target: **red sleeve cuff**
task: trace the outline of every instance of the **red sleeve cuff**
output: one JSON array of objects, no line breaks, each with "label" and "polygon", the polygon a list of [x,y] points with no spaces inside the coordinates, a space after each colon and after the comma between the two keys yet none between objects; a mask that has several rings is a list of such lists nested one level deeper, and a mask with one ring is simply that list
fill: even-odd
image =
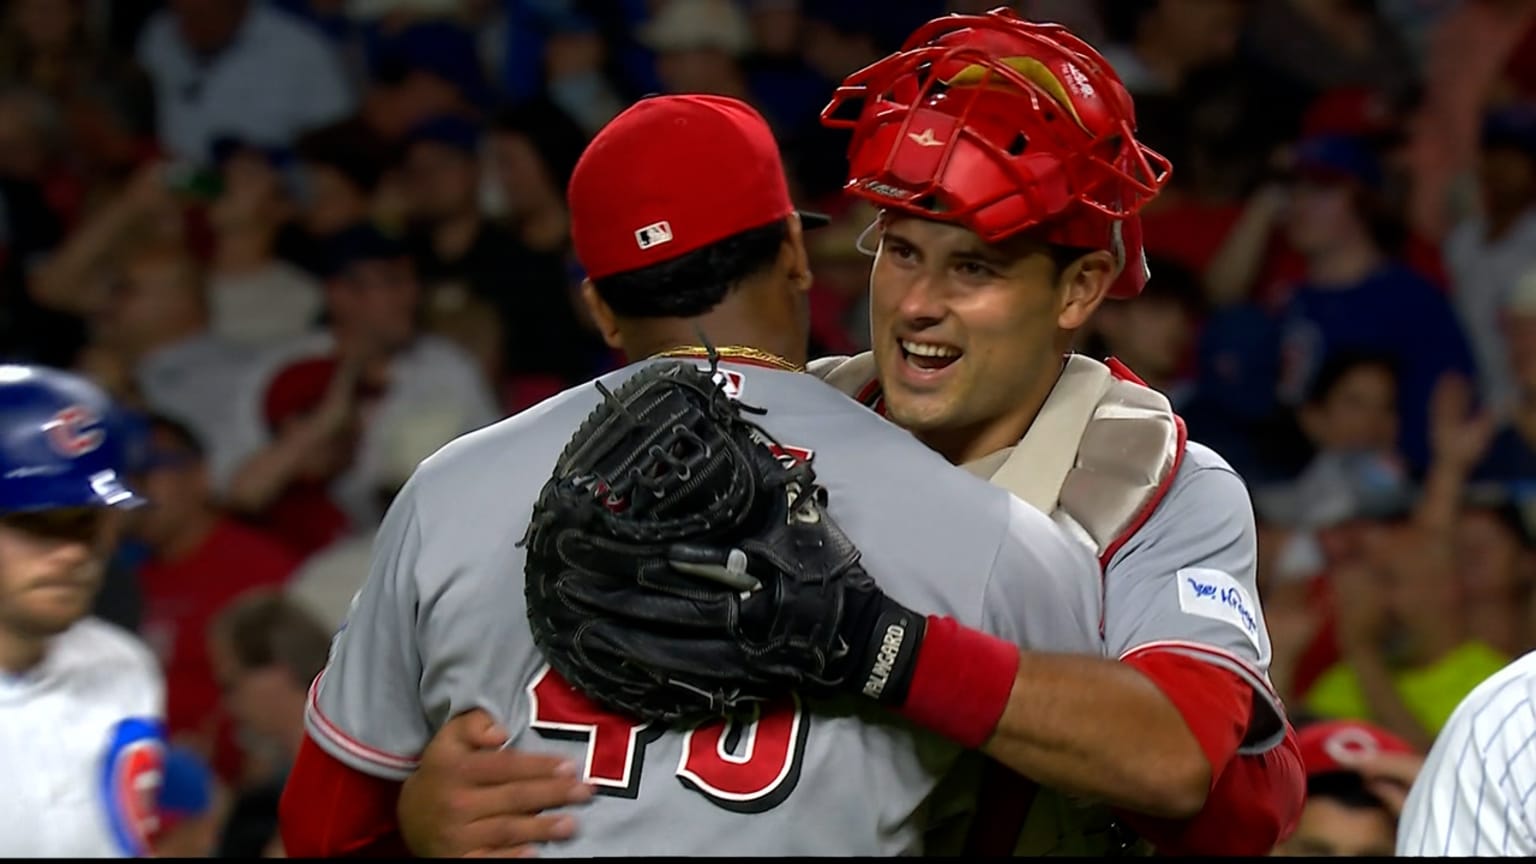
[{"label": "red sleeve cuff", "polygon": [[1210,765],[1212,788],[1220,773],[1236,752],[1247,732],[1252,715],[1253,693],[1248,683],[1230,671],[1184,654],[1172,651],[1148,650],[1131,656],[1122,661],[1136,669],[1153,682],[1177,710],[1200,745]]},{"label": "red sleeve cuff", "polygon": [[1284,741],[1264,753],[1241,754],[1237,752],[1252,719],[1253,693],[1250,684],[1233,672],[1189,656],[1169,651],[1146,651],[1123,660],[1150,679],[1176,707],[1201,746],[1212,768],[1210,789],[1202,811],[1188,821],[1161,820],[1121,811],[1120,817],[1157,848],[1159,855],[1265,856],[1296,828],[1305,795],[1305,776],[1293,731],[1287,726]]},{"label": "red sleeve cuff", "polygon": [[286,782],[279,805],[279,828],[286,855],[291,858],[351,857],[411,857],[398,832],[396,812],[400,783],[363,774],[340,762],[306,736]]},{"label": "red sleeve cuff", "polygon": [[917,658],[907,698],[899,712],[906,718],[970,749],[979,748],[991,737],[1007,705],[1019,664],[1019,648],[1012,643],[963,626],[951,618],[930,616]]}]

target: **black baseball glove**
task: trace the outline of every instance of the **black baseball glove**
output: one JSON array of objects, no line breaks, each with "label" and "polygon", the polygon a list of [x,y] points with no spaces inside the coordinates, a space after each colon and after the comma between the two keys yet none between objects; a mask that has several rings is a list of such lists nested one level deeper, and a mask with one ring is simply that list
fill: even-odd
[{"label": "black baseball glove", "polygon": [[859,564],[859,552],[833,522],[810,464],[785,457],[765,432],[745,415],[764,413],[728,397],[712,373],[690,362],[660,362],[641,370],[604,398],[569,442],[540,495],[526,537],[526,606],[534,640],[556,672],[597,703],[644,720],[681,723],[732,714],[793,690],[824,695],[845,690],[900,704],[925,619],[888,599]]}]

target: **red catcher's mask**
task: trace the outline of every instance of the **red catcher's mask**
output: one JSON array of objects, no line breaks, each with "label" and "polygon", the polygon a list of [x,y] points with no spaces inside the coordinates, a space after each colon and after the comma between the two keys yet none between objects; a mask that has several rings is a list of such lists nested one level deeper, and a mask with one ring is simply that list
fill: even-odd
[{"label": "red catcher's mask", "polygon": [[849,76],[820,115],[826,127],[852,129],[848,192],[887,210],[962,225],[990,243],[1034,228],[1047,243],[1112,251],[1122,267],[1109,296],[1135,297],[1147,280],[1138,212],[1166,185],[1172,170],[1168,160],[1135,139],[1134,103],[1104,57],[1060,25],[1025,21],[1010,9],[1001,8],[983,15],[951,15],[933,20],[915,32],[897,52]]}]

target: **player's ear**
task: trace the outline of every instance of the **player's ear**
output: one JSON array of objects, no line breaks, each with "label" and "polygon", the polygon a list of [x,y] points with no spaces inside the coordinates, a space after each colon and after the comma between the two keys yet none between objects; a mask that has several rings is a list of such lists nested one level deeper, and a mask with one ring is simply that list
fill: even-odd
[{"label": "player's ear", "polygon": [[623,351],[623,341],[617,322],[617,317],[598,292],[590,279],[584,279],[581,285],[581,296],[604,342],[611,348],[619,351]]},{"label": "player's ear", "polygon": [[805,241],[802,224],[798,213],[791,213],[787,220],[787,231],[784,248],[781,257],[787,261],[786,274],[790,282],[803,292],[808,292],[812,282],[812,276],[808,251]]},{"label": "player's ear", "polygon": [[1058,316],[1058,325],[1062,330],[1075,331],[1082,328],[1105,298],[1118,272],[1114,256],[1108,250],[1098,250],[1081,256],[1063,269],[1058,280],[1058,290],[1060,301]]}]

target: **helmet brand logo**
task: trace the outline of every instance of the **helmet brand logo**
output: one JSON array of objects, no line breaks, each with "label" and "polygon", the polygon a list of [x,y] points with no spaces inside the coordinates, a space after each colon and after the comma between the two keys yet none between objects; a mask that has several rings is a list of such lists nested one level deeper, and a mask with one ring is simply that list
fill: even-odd
[{"label": "helmet brand logo", "polygon": [[908,133],[907,137],[917,144],[925,147],[940,146],[946,143],[942,140],[936,139],[932,128],[928,128],[919,133]]}]

